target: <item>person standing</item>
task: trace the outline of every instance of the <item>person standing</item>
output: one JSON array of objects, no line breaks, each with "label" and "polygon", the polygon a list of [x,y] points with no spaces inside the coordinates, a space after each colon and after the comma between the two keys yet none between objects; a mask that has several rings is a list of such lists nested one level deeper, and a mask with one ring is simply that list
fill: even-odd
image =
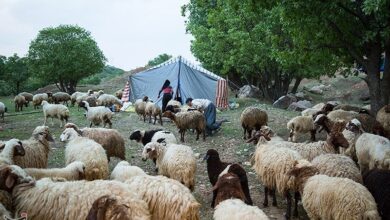
[{"label": "person standing", "polygon": [[166,80],[163,85],[159,93],[157,98],[160,98],[161,91],[163,93],[162,104],[162,111],[163,113],[166,109],[167,104],[172,98],[173,94],[173,90],[171,86],[170,85],[170,81],[168,80]]},{"label": "person standing", "polygon": [[210,136],[212,133],[212,131],[219,129],[222,123],[222,121],[220,122],[216,122],[216,107],[213,102],[207,99],[197,99],[188,98],[187,97],[186,104],[192,108],[198,109],[199,110],[203,110],[206,121],[206,134]]}]

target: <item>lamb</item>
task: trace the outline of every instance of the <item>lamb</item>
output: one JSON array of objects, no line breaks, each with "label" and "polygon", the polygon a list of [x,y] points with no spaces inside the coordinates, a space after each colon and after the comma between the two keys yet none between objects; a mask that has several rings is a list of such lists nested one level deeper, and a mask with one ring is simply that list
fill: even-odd
[{"label": "lamb", "polygon": [[71,105],[74,106],[78,97],[85,95],[87,95],[87,93],[79,92],[74,92],[71,96]]},{"label": "lamb", "polygon": [[244,110],[241,114],[240,118],[241,126],[243,127],[244,131],[244,138],[242,139],[246,139],[246,132],[248,132],[248,139],[252,138],[251,137],[252,130],[259,130],[263,125],[267,125],[268,121],[268,116],[266,112],[261,109],[257,107],[248,107],[244,109]]},{"label": "lamb", "polygon": [[49,99],[48,94],[44,93],[38,93],[40,94],[36,94],[33,96],[33,100],[32,102],[35,110],[36,109],[41,105],[41,104],[43,100],[48,101]]},{"label": "lamb", "polygon": [[113,196],[125,204],[130,215],[130,219],[150,219],[150,213],[147,204],[134,193],[126,184],[115,181],[106,181],[102,180],[90,181],[83,181],[57,182],[47,178],[36,181],[29,179],[26,173],[16,173],[14,167],[7,167],[0,169],[0,184],[0,189],[5,189],[9,192],[12,192],[15,208],[15,215],[19,216],[22,211],[28,213],[29,219],[38,219],[42,220],[57,219],[86,219],[88,213],[92,206],[93,202],[102,196],[107,195]]},{"label": "lamb", "polygon": [[[254,160],[253,168],[259,177],[265,190],[265,195],[263,205],[268,207],[268,191],[270,190],[273,197],[273,206],[276,206],[277,204],[275,193],[275,189],[286,197],[287,201],[287,205],[286,218],[289,219],[291,215],[291,196],[289,191],[297,191],[297,188],[295,184],[294,178],[290,178],[287,174],[294,166],[296,160],[302,159],[302,157],[297,151],[287,148],[282,147],[278,148],[273,147],[272,144],[263,144],[262,142],[258,142],[255,152],[253,156]],[[299,194],[295,193],[295,201],[294,216],[298,216],[297,202]]]},{"label": "lamb", "polygon": [[134,104],[135,111],[140,118],[143,117],[144,123],[145,121],[145,116],[146,118],[145,112],[146,104],[149,100],[150,99],[146,96],[142,99],[137,99]]},{"label": "lamb", "polygon": [[69,111],[67,107],[61,104],[50,104],[46,101],[42,101],[42,103],[41,103],[44,115],[44,125],[46,125],[47,118],[52,118],[52,126],[53,124],[53,118],[57,118],[61,121],[60,126],[61,129],[63,125],[63,121],[68,122],[69,115]]},{"label": "lamb", "polygon": [[368,172],[363,176],[363,180],[364,184],[373,196],[376,202],[378,209],[379,213],[384,220],[386,219],[390,219],[390,190],[388,186],[390,185],[390,171],[388,170],[374,169]]},{"label": "lamb", "polygon": [[293,169],[289,173],[290,177],[294,177],[301,193],[303,206],[305,209],[310,219],[380,219],[374,199],[368,190],[362,185],[354,181],[347,178],[331,177],[324,175],[316,175],[319,171],[309,162],[303,159],[295,162]]},{"label": "lamb", "polygon": [[130,186],[130,188],[139,194],[148,204],[152,215],[152,219],[195,219],[199,219],[199,212],[200,204],[195,199],[187,187],[186,187],[177,181],[163,176],[151,176],[146,174],[143,170],[138,167],[129,165],[124,162],[120,162],[114,169],[111,176],[115,180],[124,182]]},{"label": "lamb", "polygon": [[68,142],[65,147],[66,147],[65,154],[65,160],[67,165],[75,161],[82,161],[85,165],[85,179],[88,180],[103,179],[107,179],[109,173],[108,166],[108,162],[107,157],[105,151],[101,145],[94,141],[86,137],[82,137],[72,128],[66,128],[62,133],[60,137],[62,142]]},{"label": "lamb", "polygon": [[92,124],[97,125],[97,126],[101,124],[99,123],[103,123],[103,127],[105,127],[107,123],[108,124],[110,129],[112,127],[112,123],[111,120],[114,114],[113,112],[112,112],[107,108],[103,106],[91,107],[89,105],[86,101],[83,101],[85,107],[87,111],[86,114],[87,120],[91,121],[90,122],[90,127],[92,127]]},{"label": "lamb", "polygon": [[66,103],[67,107],[68,105],[68,101],[71,100],[71,96],[67,93],[63,92],[57,92],[52,95],[52,99],[55,104],[60,104],[58,103],[63,102],[64,105]]},{"label": "lamb", "polygon": [[62,178],[69,181],[74,180],[81,180],[85,178],[84,171],[85,173],[85,168],[84,163],[83,163],[79,161],[74,161],[66,166],[65,168],[56,168],[46,169],[30,168],[26,168],[24,169],[27,174],[37,180],[47,177],[56,178]]},{"label": "lamb", "polygon": [[121,90],[117,90],[115,93],[115,96],[119,99],[121,99],[123,95],[123,89],[119,89]]},{"label": "lamb", "polygon": [[5,105],[3,104],[5,103],[0,102],[0,115],[4,123],[4,113],[7,112],[7,109]]},{"label": "lamb", "polygon": [[146,130],[148,131],[142,130],[137,130],[131,133],[129,137],[130,140],[134,140],[138,142],[140,142],[145,146],[147,143],[152,142],[157,142],[161,143],[164,142],[168,144],[177,144],[177,140],[173,133],[169,131],[160,129],[156,129],[154,130]]},{"label": "lamb", "polygon": [[0,154],[0,165],[10,165],[14,164],[14,157],[20,155],[18,156],[23,156],[25,155],[25,151],[23,147],[23,145],[21,141],[17,139],[12,139],[2,144],[4,146],[0,146],[0,149],[4,148]]},{"label": "lamb", "polygon": [[48,156],[50,149],[49,142],[55,142],[47,126],[38,126],[32,131],[32,135],[29,139],[21,141],[27,155],[21,156],[17,156],[14,158],[15,164],[23,168],[47,168],[48,160]]},{"label": "lamb", "polygon": [[153,102],[149,102],[146,104],[145,111],[146,116],[149,116],[149,123],[151,123],[152,117],[153,115],[154,119],[154,123],[152,124],[155,124],[157,120],[157,116],[159,116],[159,119],[161,126],[163,125],[162,120],[162,112],[160,107],[154,103]]},{"label": "lamb", "polygon": [[313,118],[310,116],[297,116],[293,118],[287,123],[287,127],[290,131],[289,138],[288,140],[294,142],[296,142],[296,133],[309,133],[310,131],[311,137],[311,141],[315,141],[316,127],[315,129]]},{"label": "lamb", "polygon": [[238,199],[229,199],[222,201],[216,208],[213,217],[216,220],[223,220],[227,219],[236,220],[267,220],[269,219],[266,215],[262,210],[255,206],[250,206],[245,204],[242,200]]},{"label": "lamb", "polygon": [[125,148],[125,140],[118,131],[114,129],[98,128],[85,128],[81,129],[75,124],[71,123],[67,123],[64,128],[72,128],[80,134],[81,136],[90,138],[91,139],[102,145],[106,152],[108,161],[110,161],[110,157],[116,157],[122,160],[126,160],[125,155],[126,155]]},{"label": "lamb", "polygon": [[16,112],[24,110],[23,109],[23,104],[24,106],[27,102],[24,96],[18,95],[16,95],[14,99],[15,106],[15,110]]},{"label": "lamb", "polygon": [[142,160],[146,160],[148,158],[152,159],[156,159],[156,164],[158,168],[158,173],[160,174],[176,180],[180,182],[186,186],[193,192],[195,184],[196,160],[194,154],[191,148],[185,145],[171,144],[164,145],[156,142],[152,142],[145,145],[142,154]]},{"label": "lamb", "polygon": [[362,177],[359,169],[353,160],[349,157],[343,155],[335,154],[324,154],[316,157],[311,161],[312,165],[318,169],[320,174],[322,174],[333,177],[339,177],[348,178],[358,183],[363,183]]},{"label": "lamb", "polygon": [[121,107],[122,103],[121,100],[120,100],[116,97],[112,95],[108,94],[101,94],[97,99],[97,105],[102,106],[110,107],[111,106],[115,104],[120,105]]},{"label": "lamb", "polygon": [[204,116],[201,112],[195,111],[185,112],[181,112],[174,114],[173,112],[169,111],[165,111],[163,115],[163,117],[167,117],[171,119],[175,124],[179,130],[179,131],[181,138],[180,137],[181,142],[184,142],[184,138],[186,130],[189,129],[195,129],[197,133],[196,141],[200,139],[199,138],[200,133],[203,133],[203,140],[205,140],[206,136],[205,130],[206,128],[206,121]]},{"label": "lamb", "polygon": [[28,107],[29,102],[32,102],[33,100],[33,94],[26,92],[22,92],[17,95],[24,96],[26,101],[25,106],[26,107]]},{"label": "lamb", "polygon": [[376,119],[383,127],[386,133],[386,135],[389,139],[390,137],[390,104],[388,104],[381,108],[377,113]]},{"label": "lamb", "polygon": [[[221,161],[219,155],[217,151],[213,149],[209,149],[206,154],[203,160],[206,160],[207,164],[207,170],[210,182],[214,186],[216,185],[219,176],[224,172],[234,173],[239,177],[243,192],[245,196],[245,203],[249,205],[253,205],[248,185],[248,180],[245,169],[238,164],[226,163]],[[218,191],[214,189],[213,193],[213,197],[211,207],[215,207],[215,201]]]}]

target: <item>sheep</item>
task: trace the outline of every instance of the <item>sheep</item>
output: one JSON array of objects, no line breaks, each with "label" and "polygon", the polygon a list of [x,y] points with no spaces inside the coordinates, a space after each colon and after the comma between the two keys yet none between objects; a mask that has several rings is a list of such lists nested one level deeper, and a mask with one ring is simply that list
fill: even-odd
[{"label": "sheep", "polygon": [[[234,164],[230,163],[222,162],[217,151],[213,149],[209,149],[206,154],[203,160],[206,160],[207,164],[207,170],[210,182],[214,187],[217,182],[219,176],[224,172],[228,172],[236,174],[239,177],[241,186],[245,196],[245,203],[249,205],[253,205],[248,185],[248,180],[245,169],[238,164],[234,163]],[[213,197],[211,207],[215,207],[215,198],[219,191],[215,190],[213,192]]]},{"label": "sheep", "polygon": [[269,219],[266,215],[262,210],[255,206],[250,206],[245,204],[242,200],[238,199],[228,199],[226,200],[221,202],[216,208],[214,212],[213,218],[216,220],[223,220],[227,219],[236,220],[267,220]]},{"label": "sheep", "polygon": [[41,104],[43,100],[48,101],[49,101],[49,99],[48,94],[44,93],[38,93],[40,94],[36,94],[33,96],[33,100],[32,102],[35,110],[36,109],[41,105]]},{"label": "sheep", "polygon": [[218,206],[222,201],[233,198],[238,199],[243,201],[245,200],[245,196],[240,183],[240,179],[236,174],[227,172],[219,177],[216,183],[213,187],[212,190],[213,192],[217,190],[218,190],[216,196],[215,201],[215,205]]},{"label": "sheep", "polygon": [[85,95],[87,95],[87,93],[79,92],[74,92],[71,96],[71,105],[74,106],[78,97]]},{"label": "sheep", "polygon": [[[273,201],[272,205],[276,207],[277,203],[275,193],[275,189],[286,197],[287,201],[287,210],[285,215],[288,220],[291,215],[291,196],[289,191],[297,191],[297,188],[295,184],[294,178],[290,178],[287,174],[292,169],[294,165],[296,160],[302,159],[302,157],[297,151],[287,148],[282,147],[278,148],[273,147],[272,144],[263,144],[262,142],[258,142],[253,158],[254,163],[252,168],[254,169],[260,179],[265,190],[265,195],[263,205],[268,207],[268,191],[270,190],[273,197]],[[299,194],[295,193],[295,199],[294,216],[298,216],[297,202]]]},{"label": "sheep", "polygon": [[148,158],[152,159],[156,159],[156,164],[158,168],[158,173],[173,179],[177,180],[186,186],[193,192],[195,184],[196,160],[194,154],[191,148],[185,145],[171,144],[164,145],[156,142],[152,142],[145,145],[142,154],[142,159],[144,162]]},{"label": "sheep", "polygon": [[188,188],[177,181],[163,176],[152,176],[148,175],[141,169],[135,166],[131,166],[126,162],[120,162],[114,169],[111,175],[111,179],[124,182],[130,186],[130,188],[139,194],[148,204],[152,215],[152,219],[199,219],[199,210],[200,204],[195,199]]},{"label": "sheep", "polygon": [[63,92],[57,92],[52,95],[52,99],[55,104],[60,104],[58,103],[63,102],[64,105],[66,102],[66,106],[68,106],[68,101],[71,100],[71,96],[67,93]]},{"label": "sheep", "polygon": [[16,112],[24,110],[23,109],[23,104],[24,106],[27,102],[24,96],[18,95],[16,95],[14,99],[15,106],[15,110]]},{"label": "sheep", "polygon": [[180,112],[181,110],[182,105],[181,102],[180,102],[176,100],[173,99],[169,101],[168,102],[165,110],[169,110],[175,113]]},{"label": "sheep", "polygon": [[92,127],[92,124],[97,125],[97,126],[101,124],[99,123],[103,123],[103,127],[105,127],[107,123],[108,124],[110,129],[112,127],[112,123],[111,120],[114,114],[113,112],[112,112],[107,108],[103,106],[91,107],[90,107],[88,102],[84,101],[83,101],[85,109],[87,110],[86,115],[88,121],[89,119],[90,123],[90,127]]},{"label": "sheep", "polygon": [[4,123],[4,113],[7,112],[7,107],[3,104],[5,103],[0,102],[0,115]]},{"label": "sheep", "polygon": [[335,110],[328,113],[327,116],[331,121],[343,120],[343,121],[347,122],[357,117],[359,113],[358,112],[350,111],[345,111],[341,109],[337,110]]},{"label": "sheep", "polygon": [[61,104],[50,104],[46,101],[42,101],[42,103],[41,103],[44,115],[44,125],[46,125],[47,118],[52,118],[52,126],[53,124],[53,118],[58,118],[60,121],[60,128],[62,128],[64,120],[66,124],[68,121],[69,115],[69,111],[67,107]]},{"label": "sheep", "polygon": [[27,174],[37,180],[47,177],[56,178],[62,178],[69,181],[74,180],[81,180],[85,178],[84,176],[85,166],[83,162],[78,161],[74,161],[66,166],[65,168],[56,168],[46,169],[30,168],[26,168],[24,169]]},{"label": "sheep", "polygon": [[146,104],[149,100],[150,99],[146,96],[144,97],[142,98],[144,99],[137,99],[134,104],[135,111],[136,113],[140,118],[141,119],[142,117],[145,123],[145,116],[146,118],[145,112]]},{"label": "sheep", "polygon": [[179,131],[181,138],[180,137],[181,142],[184,142],[184,138],[186,130],[189,129],[195,129],[197,133],[196,140],[199,140],[199,137],[200,133],[203,133],[203,140],[207,139],[206,138],[206,121],[204,116],[201,112],[195,111],[174,113],[170,111],[165,111],[163,115],[163,117],[167,117],[171,119],[175,124],[179,130]]},{"label": "sheep", "polygon": [[305,209],[310,219],[380,219],[374,199],[368,190],[362,185],[348,178],[332,177],[324,175],[316,175],[318,172],[317,168],[305,160],[300,160],[295,162],[293,169],[289,173],[290,177],[294,177],[301,193],[303,206]]},{"label": "sheep", "polygon": [[97,99],[97,105],[102,106],[110,107],[111,106],[115,104],[121,106],[123,102],[116,97],[112,95],[108,94],[101,94]]},{"label": "sheep", "polygon": [[389,188],[390,182],[390,171],[388,170],[374,169],[368,172],[363,176],[363,180],[364,184],[373,196],[376,202],[378,209],[380,215],[381,215],[382,219],[390,219],[390,192]]},{"label": "sheep", "polygon": [[85,180],[106,179],[109,173],[108,168],[108,162],[107,157],[105,151],[101,145],[94,141],[86,137],[82,137],[72,128],[67,128],[61,133],[60,140],[63,142],[68,142],[65,147],[65,160],[67,165],[75,161],[82,161],[85,165]]},{"label": "sheep", "polygon": [[287,128],[288,128],[290,132],[289,135],[289,141],[296,142],[296,133],[306,133],[310,132],[311,136],[311,141],[315,141],[316,127],[315,129],[313,118],[310,116],[297,116],[293,118],[287,123]]},{"label": "sheep", "polygon": [[154,123],[152,124],[155,124],[157,120],[157,116],[159,116],[159,120],[162,127],[163,124],[162,119],[162,112],[160,107],[154,103],[153,102],[149,102],[146,104],[145,111],[146,116],[149,116],[149,123],[151,123],[152,117],[153,115],[154,119]]},{"label": "sheep", "polygon": [[12,194],[15,210],[15,216],[19,216],[22,211],[28,213],[29,219],[38,219],[42,220],[57,219],[86,219],[89,211],[92,206],[93,202],[102,196],[107,195],[113,196],[125,204],[127,212],[131,214],[130,219],[150,219],[150,213],[147,204],[134,193],[128,185],[115,181],[106,181],[102,180],[90,181],[80,181],[60,182],[45,178],[37,181],[29,179],[26,173],[15,173],[14,167],[9,167],[0,168],[0,176],[5,177],[0,179],[0,189],[5,189]]},{"label": "sheep", "polygon": [[25,151],[23,145],[21,141],[17,139],[12,139],[2,144],[4,146],[0,146],[0,149],[4,148],[0,154],[0,165],[10,165],[14,164],[14,157],[20,155],[18,156],[23,156],[25,155]]},{"label": "sheep", "polygon": [[98,128],[85,128],[81,129],[75,124],[71,123],[67,123],[64,128],[72,128],[80,134],[81,136],[90,138],[91,139],[102,145],[106,152],[108,161],[110,161],[110,157],[116,157],[122,160],[126,160],[125,155],[126,157],[125,146],[125,140],[118,131],[114,129]]},{"label": "sheep", "polygon": [[146,175],[144,171],[140,168],[136,166],[132,166],[126,161],[120,161],[115,167],[111,173],[110,178],[112,180],[116,180],[122,182],[124,182],[135,176],[137,176]]},{"label": "sheep", "polygon": [[383,127],[385,131],[388,138],[390,138],[390,104],[383,106],[377,113],[376,118],[376,119]]},{"label": "sheep", "polygon": [[26,92],[22,92],[17,95],[24,96],[26,101],[25,106],[26,107],[28,107],[29,102],[32,102],[33,100],[33,94]]},{"label": "sheep", "polygon": [[333,177],[342,177],[351,179],[358,183],[363,183],[362,177],[359,169],[353,160],[349,157],[343,155],[335,154],[324,154],[316,157],[311,161],[312,165],[318,169],[320,174],[327,175]]},{"label": "sheep", "polygon": [[321,114],[327,114],[334,109],[335,105],[334,105],[330,103],[323,104],[325,103],[322,103],[318,104],[301,112],[301,115],[304,116],[312,116],[314,120],[314,118],[318,115]]},{"label": "sheep", "polygon": [[[2,205],[4,209],[3,210],[4,213],[4,210],[12,210],[12,197],[10,193],[4,190],[0,190],[0,206],[1,206]],[[2,212],[1,207],[0,208],[0,217],[3,216],[1,213]],[[6,166],[7,165],[2,165],[2,166]],[[1,165],[0,168],[1,169]],[[11,217],[10,215],[9,217]]]},{"label": "sheep", "polygon": [[95,97],[98,98],[105,93],[104,92],[103,90],[98,90],[100,91],[95,92],[89,89],[87,92],[87,94]]},{"label": "sheep", "polygon": [[4,205],[0,203],[0,217],[6,219],[13,219],[11,218],[12,216],[12,215],[10,211],[5,208],[5,206],[2,206]]},{"label": "sheep", "polygon": [[119,89],[121,90],[117,90],[115,93],[115,96],[119,99],[121,99],[123,95],[123,90],[125,89]]},{"label": "sheep", "polygon": [[242,113],[241,112],[240,121],[241,125],[244,130],[244,135],[243,139],[246,139],[246,132],[248,132],[248,139],[252,138],[251,137],[252,130],[259,130],[263,125],[267,125],[268,121],[268,116],[266,112],[261,109],[257,107],[246,107]]},{"label": "sheep", "polygon": [[361,171],[363,173],[376,167],[384,169],[390,169],[390,140],[381,136],[376,135],[368,133],[363,133],[357,139],[355,145],[356,154]]},{"label": "sheep", "polygon": [[336,106],[335,105],[334,110],[340,110],[340,109],[345,111],[349,111],[360,112],[361,108],[360,107],[346,104],[341,104]]},{"label": "sheep", "polygon": [[21,141],[27,155],[21,156],[17,156],[14,158],[15,164],[23,168],[47,168],[48,160],[48,156],[50,149],[49,142],[55,142],[47,126],[38,126],[32,131],[32,135],[29,139]]},{"label": "sheep", "polygon": [[168,144],[177,144],[177,140],[173,133],[169,131],[160,129],[157,129],[153,130],[137,130],[131,133],[129,137],[130,140],[134,140],[138,142],[140,142],[145,146],[147,143],[152,142],[160,142],[158,143],[164,142]]}]

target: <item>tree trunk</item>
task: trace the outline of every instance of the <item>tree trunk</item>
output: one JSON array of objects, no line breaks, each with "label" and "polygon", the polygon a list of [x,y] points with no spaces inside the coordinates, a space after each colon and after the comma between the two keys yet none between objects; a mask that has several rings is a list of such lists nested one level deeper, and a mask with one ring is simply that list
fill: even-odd
[{"label": "tree trunk", "polygon": [[381,82],[380,75],[380,69],[381,51],[380,46],[374,47],[376,46],[374,46],[370,48],[371,50],[368,55],[368,59],[366,64],[367,76],[367,82],[369,89],[370,98],[371,104],[371,111],[374,117],[377,113],[381,107],[386,103],[382,102],[384,101],[381,96],[382,94]]},{"label": "tree trunk", "polygon": [[69,81],[69,85],[67,89],[68,89],[67,92],[69,94],[73,94],[75,92],[76,84],[75,82],[71,81],[70,83]]},{"label": "tree trunk", "polygon": [[20,82],[16,82],[16,94],[19,94],[20,92]]},{"label": "tree trunk", "polygon": [[382,93],[381,97],[384,104],[385,105],[389,104],[390,100],[390,41],[385,47],[385,51],[384,68],[382,82],[382,86],[381,84],[382,89]]},{"label": "tree trunk", "polygon": [[295,82],[293,87],[291,91],[291,93],[295,93],[293,94],[297,93],[298,88],[300,84],[303,79],[303,77],[299,76],[295,78]]},{"label": "tree trunk", "polygon": [[63,82],[64,81],[60,81],[59,83],[60,87],[60,90],[63,92],[67,91],[66,90],[65,86]]}]

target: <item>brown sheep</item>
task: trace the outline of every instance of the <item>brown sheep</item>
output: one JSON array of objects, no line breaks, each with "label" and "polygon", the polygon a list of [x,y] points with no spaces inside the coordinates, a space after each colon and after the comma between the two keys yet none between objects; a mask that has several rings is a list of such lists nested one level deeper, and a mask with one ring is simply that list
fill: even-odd
[{"label": "brown sheep", "polygon": [[245,201],[245,196],[241,186],[239,177],[236,174],[232,173],[227,173],[219,177],[219,178],[217,182],[212,189],[213,191],[218,190],[215,200],[215,206],[216,206],[221,202],[227,199],[237,198],[238,199]]},{"label": "brown sheep", "polygon": [[266,125],[267,125],[268,121],[268,116],[266,112],[261,109],[257,107],[247,107],[242,113],[240,117],[241,125],[243,127],[244,131],[244,139],[246,139],[246,132],[248,132],[248,139],[250,139],[251,138],[252,130],[260,130],[261,126]]},{"label": "brown sheep", "polygon": [[16,112],[24,110],[23,109],[23,105],[26,105],[27,102],[24,96],[18,95],[17,96],[16,95],[14,99],[15,105],[15,110]]}]

